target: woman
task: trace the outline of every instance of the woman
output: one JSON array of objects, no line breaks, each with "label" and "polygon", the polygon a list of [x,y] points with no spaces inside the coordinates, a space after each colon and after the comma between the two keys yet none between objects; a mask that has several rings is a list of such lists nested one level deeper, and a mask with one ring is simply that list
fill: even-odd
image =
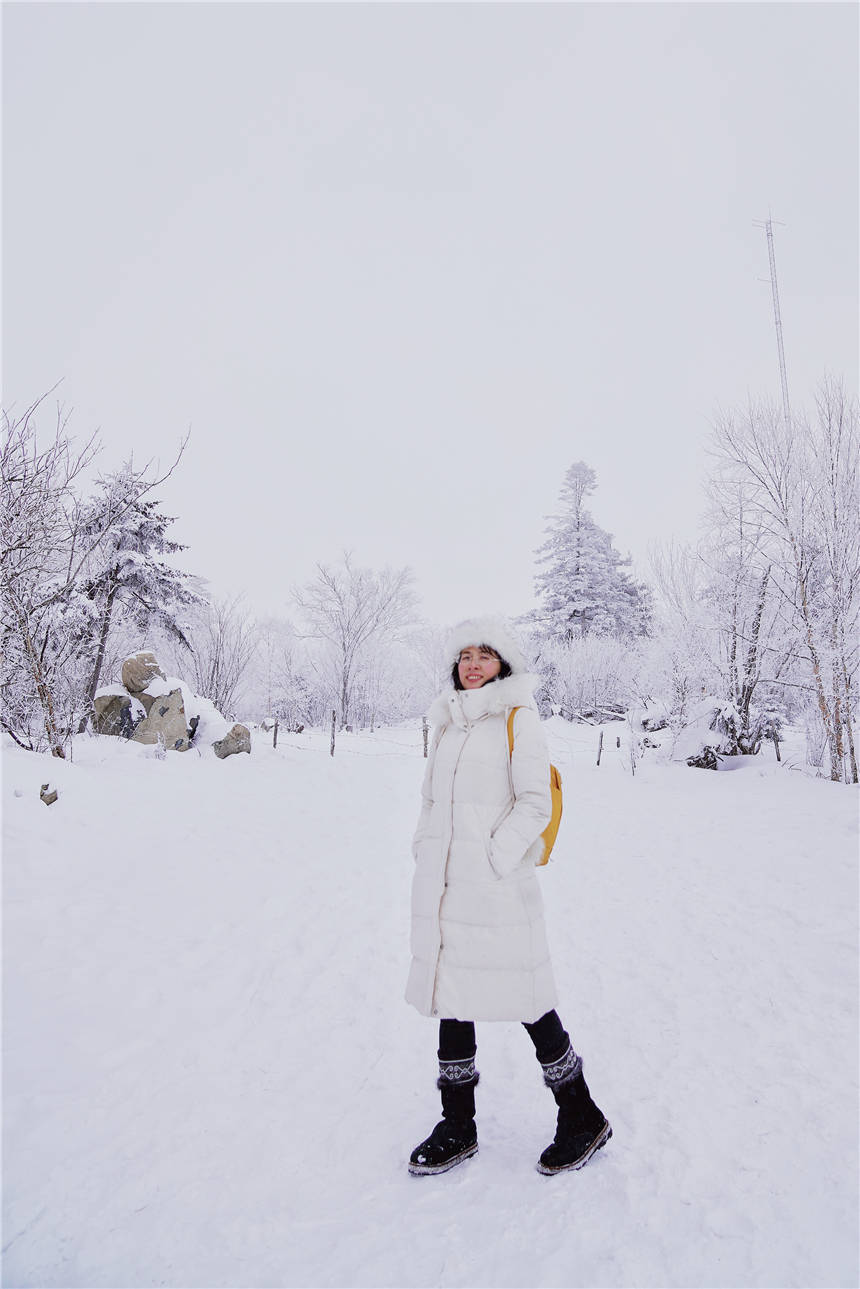
[{"label": "woman", "polygon": [[[439,1018],[439,1080],[443,1118],[411,1155],[408,1171],[419,1175],[444,1172],[475,1154],[476,1020],[518,1020],[525,1025],[558,1108],[557,1133],[536,1167],[546,1175],[580,1167],[611,1137],[611,1127],[591,1098],[582,1074],[582,1063],[559,1019],[535,864],[542,854],[542,833],[551,816],[548,750],[533,696],[539,679],[527,673],[523,652],[504,620],[480,617],[458,625],[448,645],[454,689],[439,696],[429,712],[436,730],[422,789],[423,804],[413,843],[412,960],[405,998],[423,1014]],[[515,707],[513,753],[509,752],[506,724],[511,709]]]}]

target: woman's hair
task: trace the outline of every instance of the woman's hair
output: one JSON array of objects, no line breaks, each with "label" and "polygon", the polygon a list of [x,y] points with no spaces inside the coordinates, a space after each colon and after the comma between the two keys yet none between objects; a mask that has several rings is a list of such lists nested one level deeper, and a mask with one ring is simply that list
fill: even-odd
[{"label": "woman's hair", "polygon": [[[495,658],[499,660],[501,665],[498,675],[486,683],[492,683],[496,680],[501,680],[512,674],[512,669],[505,659],[494,649],[491,646],[484,644],[477,646],[481,651],[485,651],[489,653]],[[461,682],[459,676],[459,656],[453,665],[451,675],[455,690],[465,690]]]}]

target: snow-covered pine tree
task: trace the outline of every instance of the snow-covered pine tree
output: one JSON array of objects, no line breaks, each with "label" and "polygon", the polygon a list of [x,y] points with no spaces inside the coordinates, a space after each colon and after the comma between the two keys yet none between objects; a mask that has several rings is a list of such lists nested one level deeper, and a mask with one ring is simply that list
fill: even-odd
[{"label": "snow-covered pine tree", "polygon": [[535,579],[536,592],[541,605],[532,617],[538,636],[561,641],[570,641],[592,634],[611,634],[628,637],[646,634],[649,628],[651,608],[649,589],[631,578],[626,569],[631,562],[616,550],[610,534],[598,526],[584,502],[596,489],[596,474],[586,463],[578,461],[567,470],[559,496],[560,512],[552,517],[546,529],[547,539],[536,552],[538,563],[545,566]]},{"label": "snow-covered pine tree", "polygon": [[187,548],[169,539],[166,532],[175,519],[160,512],[158,501],[147,497],[154,482],[127,462],[118,470],[99,478],[97,491],[83,509],[79,526],[82,539],[92,547],[80,589],[92,604],[91,665],[86,690],[82,729],[99,685],[109,633],[120,617],[143,633],[151,629],[187,647],[188,643],[179,612],[202,602],[201,596],[190,586],[190,575],[166,564],[162,557],[178,553]]}]

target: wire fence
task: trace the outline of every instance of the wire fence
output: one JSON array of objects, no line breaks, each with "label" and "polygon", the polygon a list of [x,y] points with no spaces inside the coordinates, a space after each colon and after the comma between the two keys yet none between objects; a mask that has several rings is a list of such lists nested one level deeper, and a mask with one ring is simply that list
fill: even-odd
[{"label": "wire fence", "polygon": [[[372,731],[368,730],[341,731],[337,733],[332,754],[329,731],[321,728],[306,729],[300,733],[279,731],[276,748],[331,755],[340,751],[359,756],[377,756],[426,757],[429,746],[424,723],[412,726],[386,727]],[[604,738],[605,730],[595,726],[571,724],[561,733],[551,727],[546,729],[551,758],[559,767],[592,754],[596,761],[602,748],[604,758],[609,751],[622,752],[630,746],[631,736],[628,729],[621,733],[616,722],[614,733],[610,725],[608,736]],[[402,732],[402,737],[392,737],[393,729]]]}]

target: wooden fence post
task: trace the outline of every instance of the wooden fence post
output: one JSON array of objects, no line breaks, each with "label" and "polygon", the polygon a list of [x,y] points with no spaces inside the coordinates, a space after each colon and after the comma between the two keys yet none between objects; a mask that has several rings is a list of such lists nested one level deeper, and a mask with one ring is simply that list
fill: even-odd
[{"label": "wooden fence post", "polygon": [[336,713],[334,709],[332,712],[331,736],[330,751],[330,755],[333,757],[335,753],[335,740],[336,718]]},{"label": "wooden fence post", "polygon": [[597,759],[596,763],[599,768],[601,758],[603,743],[604,736],[604,732],[601,728],[599,735],[599,741]]},{"label": "wooden fence post", "polygon": [[771,736],[774,744],[777,762],[781,762],[781,755],[780,753],[778,736],[775,730],[774,730]]},{"label": "wooden fence post", "polygon": [[426,715],[422,717],[423,752],[424,759],[426,759],[428,755],[428,723]]},{"label": "wooden fence post", "polygon": [[277,748],[278,733],[279,725],[278,719],[276,718],[274,726],[273,739],[273,748]]}]

